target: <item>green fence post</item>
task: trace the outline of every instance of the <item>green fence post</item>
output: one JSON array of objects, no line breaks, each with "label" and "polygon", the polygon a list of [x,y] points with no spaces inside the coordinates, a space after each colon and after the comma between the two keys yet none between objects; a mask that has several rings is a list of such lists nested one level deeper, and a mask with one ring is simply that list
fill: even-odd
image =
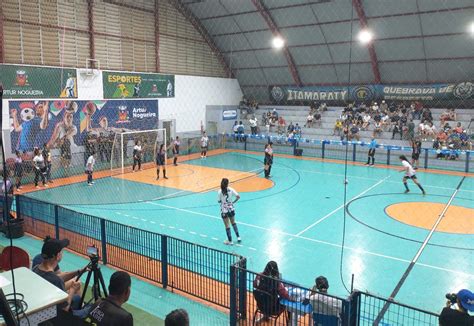
[{"label": "green fence post", "polygon": [[237,273],[237,269],[235,265],[234,264],[230,266],[230,326],[236,326],[237,324],[237,292],[236,294],[237,289],[236,282],[237,284],[237,279],[236,275]]},{"label": "green fence post", "polygon": [[467,151],[466,153],[466,157],[465,172],[468,173],[469,171],[469,165],[470,155],[470,151]]},{"label": "green fence post", "polygon": [[390,165],[391,149],[390,148],[387,148],[387,165]]},{"label": "green fence post", "polygon": [[428,167],[428,149],[424,149],[425,153],[424,160],[424,168],[427,169]]},{"label": "green fence post", "polygon": [[20,195],[16,195],[15,198],[15,206],[16,212],[16,216],[19,220],[21,218],[21,214],[20,201]]},{"label": "green fence post", "polygon": [[167,270],[168,264],[168,257],[167,253],[168,253],[167,245],[167,241],[168,237],[164,235],[161,235],[161,259],[162,279],[162,284],[164,289],[166,289],[168,284],[168,268]]},{"label": "green fence post", "polygon": [[324,159],[325,157],[325,148],[326,142],[324,139],[322,142],[322,151],[321,158]]},{"label": "green fence post", "polygon": [[101,232],[101,236],[102,254],[102,261],[104,265],[107,264],[107,245],[106,232],[105,219],[101,219],[100,222]]},{"label": "green fence post", "polygon": [[54,207],[55,226],[55,238],[58,239],[60,238],[59,229],[59,207],[60,206],[56,205]]},{"label": "green fence post", "polygon": [[356,143],[353,143],[353,156],[352,158],[354,163],[356,160]]},{"label": "green fence post", "polygon": [[239,270],[238,268],[239,274],[239,310],[240,320],[244,320],[246,319],[247,305],[247,273],[246,258],[242,258],[240,262],[239,263]]}]

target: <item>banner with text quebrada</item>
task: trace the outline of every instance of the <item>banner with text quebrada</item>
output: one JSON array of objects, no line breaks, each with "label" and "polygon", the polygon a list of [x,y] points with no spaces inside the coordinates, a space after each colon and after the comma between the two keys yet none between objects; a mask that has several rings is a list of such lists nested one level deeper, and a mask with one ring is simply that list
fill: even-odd
[{"label": "banner with text quebrada", "polygon": [[75,69],[17,65],[10,65],[0,64],[0,83],[2,83],[4,88],[4,99],[29,99],[40,98],[44,99],[67,98],[77,98],[77,78]]},{"label": "banner with text quebrada", "polygon": [[175,96],[175,76],[173,75],[158,74],[152,73],[127,73],[123,72],[103,71],[103,91],[105,99],[130,98],[171,98]]}]

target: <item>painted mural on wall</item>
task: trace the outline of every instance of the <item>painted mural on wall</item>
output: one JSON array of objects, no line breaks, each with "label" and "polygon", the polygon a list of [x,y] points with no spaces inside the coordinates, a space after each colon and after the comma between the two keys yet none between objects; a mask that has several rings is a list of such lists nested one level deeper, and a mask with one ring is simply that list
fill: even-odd
[{"label": "painted mural on wall", "polygon": [[86,134],[102,135],[108,137],[117,132],[156,129],[158,125],[158,100],[115,100],[83,101],[57,100],[53,101],[9,101],[12,152],[17,151],[31,153],[35,147],[41,148],[46,144],[52,149],[59,149],[63,151],[78,152],[83,145]]},{"label": "painted mural on wall", "polygon": [[74,69],[27,66],[13,65],[6,65],[2,64],[0,67],[0,81],[3,85],[4,89],[4,99],[15,99],[26,98],[30,99],[39,98],[77,98],[77,81],[76,70]]},{"label": "painted mural on wall", "polygon": [[275,103],[285,104],[298,103],[307,103],[316,101],[325,102],[367,101],[378,100],[404,100],[409,101],[413,100],[432,101],[451,101],[474,100],[474,82],[461,82],[461,83],[419,85],[371,85],[349,86],[332,86],[312,87],[270,86],[269,90],[270,94],[270,99]]},{"label": "painted mural on wall", "polygon": [[103,90],[105,99],[122,98],[171,98],[175,96],[175,75],[138,73],[130,73],[103,71]]}]

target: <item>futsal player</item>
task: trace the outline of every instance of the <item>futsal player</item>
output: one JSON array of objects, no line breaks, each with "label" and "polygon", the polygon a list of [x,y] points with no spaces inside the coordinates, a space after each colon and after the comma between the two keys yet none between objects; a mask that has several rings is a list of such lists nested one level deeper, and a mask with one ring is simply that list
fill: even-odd
[{"label": "futsal player", "polygon": [[265,145],[264,158],[264,174],[265,178],[270,178],[271,166],[272,168],[273,160],[273,155],[272,142],[270,142]]},{"label": "futsal player", "polygon": [[173,164],[176,166],[178,165],[177,162],[179,155],[179,153],[180,141],[178,136],[176,136],[176,138],[173,143],[172,146],[172,150],[174,158],[173,160]]},{"label": "futsal player", "polygon": [[207,152],[209,143],[209,139],[204,130],[202,137],[201,138],[201,158],[206,158],[207,156]]},{"label": "futsal player", "polygon": [[[372,167],[374,166],[374,159],[377,143],[375,139],[376,138],[372,138],[371,142],[369,144],[368,160],[366,164],[364,165],[368,165]],[[369,162],[371,161],[372,163]]]},{"label": "futsal player", "polygon": [[16,154],[14,166],[15,184],[17,191],[20,191],[22,187],[21,188],[21,184],[23,173],[23,160],[20,151],[16,150],[15,153]]},{"label": "futsal player", "polygon": [[138,141],[135,141],[135,145],[133,151],[133,164],[132,171],[135,172],[135,168],[138,163],[138,170],[141,170],[141,164],[142,152],[142,148],[140,140],[136,140]]},{"label": "futsal player", "polygon": [[417,139],[413,141],[412,146],[412,160],[411,165],[414,166],[415,171],[417,168],[418,170],[419,162],[419,155],[420,157],[422,143],[421,142],[419,139]]},{"label": "futsal player", "polygon": [[33,162],[35,170],[35,175],[34,179],[35,187],[38,188],[38,182],[41,177],[41,179],[44,187],[48,187],[48,184],[46,184],[46,167],[44,158],[41,153],[39,149],[40,148],[35,147],[34,150],[34,155]]},{"label": "futsal player", "polygon": [[92,186],[94,184],[93,177],[93,171],[95,163],[95,156],[94,158],[95,153],[93,150],[87,160],[86,167],[85,171],[87,175],[87,182],[89,186]]},{"label": "futsal player", "polygon": [[424,195],[426,194],[424,189],[421,184],[417,181],[416,172],[415,170],[409,162],[405,155],[402,155],[398,157],[401,161],[404,168],[399,172],[405,172],[405,176],[403,178],[403,183],[406,189],[404,193],[408,193],[410,191],[407,184],[407,180],[410,179],[419,187],[422,192],[423,196]]},{"label": "futsal player", "polygon": [[232,188],[228,186],[230,181],[226,178],[223,178],[221,182],[221,188],[218,192],[218,201],[221,206],[221,216],[225,225],[227,237],[227,240],[224,241],[224,244],[228,245],[232,245],[232,236],[230,226],[231,224],[237,237],[237,242],[240,243],[241,239],[239,233],[238,228],[235,222],[235,213],[234,204],[240,199],[240,195]]},{"label": "futsal player", "polygon": [[163,171],[163,175],[164,179],[168,179],[166,176],[166,149],[164,148],[164,144],[161,144],[159,150],[157,154],[156,161],[157,168],[156,170],[157,176],[156,180],[159,180],[159,175],[160,169],[162,166]]}]

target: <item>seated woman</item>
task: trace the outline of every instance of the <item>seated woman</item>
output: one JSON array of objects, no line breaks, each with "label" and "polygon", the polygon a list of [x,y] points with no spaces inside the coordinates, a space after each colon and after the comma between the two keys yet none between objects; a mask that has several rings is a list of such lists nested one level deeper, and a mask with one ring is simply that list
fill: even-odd
[{"label": "seated woman", "polygon": [[320,276],[315,279],[315,284],[312,289],[311,295],[309,299],[311,304],[313,308],[313,312],[317,314],[326,315],[336,316],[339,318],[342,311],[342,300],[328,296],[327,292],[329,285],[327,278],[323,276]]},{"label": "seated woman", "polygon": [[314,116],[310,114],[309,114],[306,119],[306,124],[303,126],[306,127],[311,128],[313,125]]},{"label": "seated woman", "polygon": [[383,133],[382,126],[381,122],[375,122],[374,126],[373,137],[379,136]]},{"label": "seated woman", "polygon": [[[280,281],[281,277],[278,267],[277,263],[274,261],[269,261],[265,267],[264,271],[260,274],[258,274],[253,282],[254,292],[255,296],[255,290],[258,290],[266,292],[278,298],[276,307],[271,307],[270,311],[277,314],[285,310],[285,306],[279,303],[279,299],[284,299],[291,300],[287,290],[284,286],[282,282]],[[263,322],[268,320],[269,316],[264,314],[264,316],[255,322],[258,323]]]}]

